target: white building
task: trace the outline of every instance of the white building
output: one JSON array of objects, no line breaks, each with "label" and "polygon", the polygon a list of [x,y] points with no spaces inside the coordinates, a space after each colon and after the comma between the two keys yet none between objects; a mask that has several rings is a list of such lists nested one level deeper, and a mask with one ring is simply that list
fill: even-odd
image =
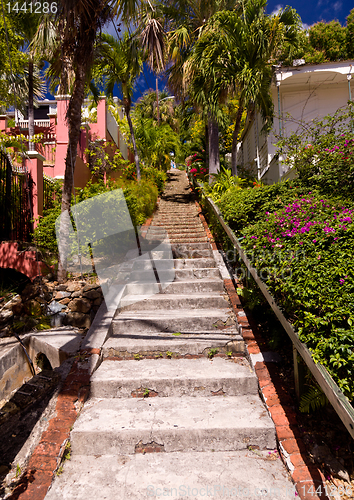
[{"label": "white building", "polygon": [[263,124],[261,115],[257,112],[247,118],[246,124],[239,143],[237,161],[238,165],[254,165],[260,179],[267,185],[276,182],[282,178],[291,177],[292,173],[287,171],[288,167],[277,157],[275,144],[279,135],[288,136],[297,130],[301,121],[310,121],[336,112],[339,108],[347,105],[354,95],[353,88],[350,95],[350,80],[354,72],[354,60],[310,65],[303,64],[303,59],[298,66],[288,67],[282,67],[277,70],[271,88],[275,114],[272,131],[268,134],[261,131]]}]

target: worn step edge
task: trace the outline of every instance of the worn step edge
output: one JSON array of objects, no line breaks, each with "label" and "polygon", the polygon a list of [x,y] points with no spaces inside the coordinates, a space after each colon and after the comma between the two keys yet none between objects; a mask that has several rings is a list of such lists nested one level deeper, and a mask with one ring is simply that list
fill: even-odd
[{"label": "worn step edge", "polygon": [[211,360],[206,358],[186,359],[142,359],[138,363],[134,360],[130,361],[115,361],[105,360],[91,378],[90,396],[98,398],[113,398],[155,396],[161,397],[202,396],[234,396],[258,393],[258,380],[248,363],[243,359],[235,358],[235,360],[218,358]]},{"label": "worn step edge", "polygon": [[134,454],[139,443],[156,443],[163,447],[165,452],[212,451],[225,451],[245,448],[256,445],[261,449],[274,449],[276,445],[274,424],[257,394],[248,396],[204,397],[125,399],[113,399],[91,400],[89,405],[85,407],[75,424],[71,436],[72,451],[76,454]]}]

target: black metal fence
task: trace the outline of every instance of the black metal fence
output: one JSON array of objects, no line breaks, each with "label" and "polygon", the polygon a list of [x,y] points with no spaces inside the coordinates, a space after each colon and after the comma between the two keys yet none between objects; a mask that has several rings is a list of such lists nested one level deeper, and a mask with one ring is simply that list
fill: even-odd
[{"label": "black metal fence", "polygon": [[32,183],[30,176],[23,170],[13,168],[9,159],[6,153],[0,150],[0,240],[7,240],[30,241],[33,230],[33,225],[31,221]]}]

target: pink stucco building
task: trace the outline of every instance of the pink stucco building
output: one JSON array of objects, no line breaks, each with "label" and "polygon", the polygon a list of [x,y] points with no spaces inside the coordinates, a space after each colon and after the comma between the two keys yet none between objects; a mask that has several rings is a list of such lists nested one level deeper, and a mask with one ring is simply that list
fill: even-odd
[{"label": "pink stucco building", "polygon": [[[42,100],[34,111],[35,125],[35,134],[42,134],[41,142],[35,143],[35,151],[27,151],[27,157],[24,165],[18,164],[15,157],[13,163],[9,163],[12,173],[19,172],[25,173],[31,181],[30,197],[31,213],[35,227],[43,213],[44,199],[44,175],[57,179],[63,179],[65,172],[65,164],[68,142],[68,128],[66,120],[66,114],[70,96],[66,95],[58,95],[52,100]],[[107,100],[103,96],[99,101],[96,109],[89,110],[87,102],[82,108],[81,129],[75,164],[74,183],[75,188],[83,188],[92,176],[87,164],[88,159],[85,152],[91,140],[102,140],[113,144],[113,148],[109,147],[106,152],[111,153],[119,149],[124,159],[131,161],[132,156],[114,117],[114,110],[107,105]],[[0,267],[6,268],[12,267],[32,278],[43,272],[42,264],[37,262],[35,254],[32,250],[26,251],[20,248],[11,231],[7,234],[6,241],[1,241],[5,234],[0,227]],[[24,144],[28,148],[28,120],[17,111],[0,116],[0,132],[10,135],[24,135]],[[123,116],[116,99],[115,106],[120,118]],[[25,242],[26,236],[15,236]],[[119,171],[111,176],[119,176]],[[16,126],[12,126],[14,118]]]},{"label": "pink stucco building", "polygon": [[[43,173],[55,179],[64,179],[65,163],[68,141],[68,127],[66,121],[66,114],[70,96],[66,95],[58,95],[52,100],[44,100],[39,102],[39,107],[35,109],[35,134],[43,133],[43,140],[35,145],[36,150],[44,157],[43,166]],[[125,159],[131,160],[131,154],[117,123],[104,97],[99,100],[96,110],[88,111],[88,102],[82,108],[82,122],[80,138],[78,146],[75,167],[74,183],[75,187],[84,187],[91,176],[87,163],[85,152],[91,139],[100,139],[111,142],[120,150]],[[21,134],[28,137],[28,122],[18,111],[15,117],[14,114],[0,115],[0,132],[14,135]],[[15,118],[16,126],[11,128],[8,123],[10,118]],[[91,120],[96,115],[96,121]]]}]

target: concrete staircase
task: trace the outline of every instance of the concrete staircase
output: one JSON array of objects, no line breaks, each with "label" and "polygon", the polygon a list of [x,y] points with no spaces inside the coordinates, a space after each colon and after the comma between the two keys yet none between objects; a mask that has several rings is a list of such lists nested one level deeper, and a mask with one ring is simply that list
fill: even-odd
[{"label": "concrete staircase", "polygon": [[[72,460],[65,465],[64,472],[54,483],[45,499],[85,499],[88,493],[102,499],[132,499],[168,497],[200,498],[204,496],[244,498],[260,498],[255,489],[273,488],[271,499],[288,498],[291,484],[280,460],[268,460],[276,445],[274,425],[258,395],[258,380],[246,357],[243,339],[237,332],[234,315],[223,287],[223,281],[193,202],[189,200],[189,191],[185,174],[177,171],[165,194],[145,239],[154,241],[162,226],[168,233],[173,248],[175,280],[153,295],[149,289],[140,285],[146,265],[140,261],[134,262],[130,276],[136,283],[131,282],[112,322],[110,336],[103,346],[103,361],[91,379],[91,394],[71,433]],[[165,259],[165,269],[171,269],[171,263]]]}]

